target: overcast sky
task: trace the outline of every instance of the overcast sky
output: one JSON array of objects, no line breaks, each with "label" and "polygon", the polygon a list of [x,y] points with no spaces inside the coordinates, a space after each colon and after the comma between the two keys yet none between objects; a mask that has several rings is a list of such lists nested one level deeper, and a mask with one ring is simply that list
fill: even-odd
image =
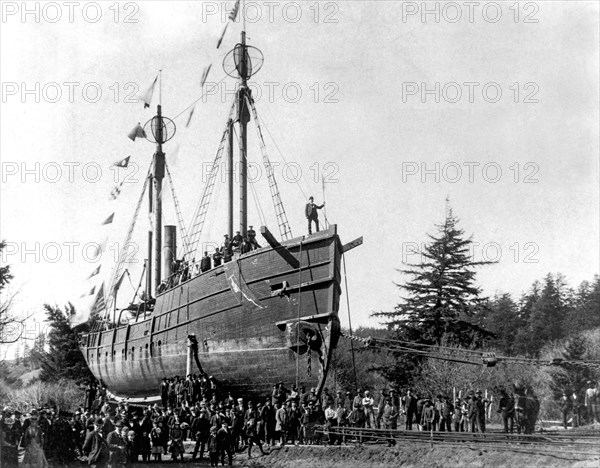
[{"label": "overcast sky", "polygon": [[[599,272],[598,2],[484,2],[470,7],[462,2],[343,2],[247,2],[247,42],[264,52],[264,67],[251,79],[271,160],[281,163],[275,171],[294,236],[306,233],[303,211],[306,196],[326,201],[328,222],[336,223],[343,243],[364,235],[364,245],[346,254],[353,326],[378,324],[369,316],[373,311],[391,310],[399,300],[395,283],[405,280],[396,270],[404,260],[419,261],[412,252],[443,219],[447,196],[462,227],[478,243],[473,250],[475,260],[498,260],[498,264],[483,268],[477,278],[486,295],[507,291],[516,297],[548,272],[562,272],[573,287]],[[165,115],[175,119],[178,135],[164,147],[188,224],[202,190],[207,165],[214,158],[232,100],[235,81],[222,71],[223,58],[239,39],[241,24],[230,24],[220,51],[215,47],[234,2],[149,2],[110,3],[27,3],[31,11],[24,16],[21,2],[3,2],[1,29],[1,237],[11,243],[2,261],[12,265],[14,289],[20,289],[15,311],[38,312],[44,302],[87,304],[80,296],[111,274],[115,243],[123,242],[154,148],[150,142],[127,140],[127,133],[138,122],[146,122],[154,113],[135,100],[136,93],[151,84],[159,69],[163,70],[162,102]],[[255,132],[251,127],[249,158],[255,165],[255,191],[271,231],[278,233],[265,175]],[[226,185],[217,183],[203,241],[220,241],[225,230]],[[134,237],[140,244],[139,263],[128,266],[136,287],[144,258],[147,215],[142,215]],[[188,129],[186,108],[201,96],[200,81],[204,67],[213,64],[208,80],[210,95],[199,101]],[[98,262],[86,261],[85,244],[102,241],[108,235],[110,248]],[[129,155],[134,166],[115,173],[110,164]],[[118,201],[108,200],[116,178],[126,181]],[[262,223],[252,194],[249,220],[256,227]],[[176,223],[170,195],[165,198],[166,223]],[[134,290],[127,279],[120,295],[130,300]],[[348,324],[345,297],[339,314],[344,325]],[[114,211],[116,220],[110,227],[99,224]],[[101,275],[85,279],[101,263]],[[321,173],[329,180],[323,195]]]}]

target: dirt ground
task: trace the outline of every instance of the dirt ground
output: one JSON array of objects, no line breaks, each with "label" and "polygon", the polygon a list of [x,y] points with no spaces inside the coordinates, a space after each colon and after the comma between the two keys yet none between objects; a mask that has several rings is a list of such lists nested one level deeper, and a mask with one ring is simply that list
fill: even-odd
[{"label": "dirt ground", "polygon": [[510,452],[505,450],[480,450],[458,447],[431,447],[427,445],[411,445],[388,448],[384,446],[288,447],[274,451],[270,455],[255,459],[241,461],[241,466],[251,468],[260,468],[264,467],[281,468],[312,467],[317,468],[350,468],[354,467],[383,468],[402,466],[406,467],[419,466],[430,468],[441,467],[545,467],[599,467],[599,459],[580,462],[576,462],[568,457],[545,456]]},{"label": "dirt ground", "polygon": [[[255,447],[253,451],[253,458],[249,460],[246,453],[236,454],[233,463],[233,467],[256,468],[366,468],[417,467],[437,468],[464,467],[482,468],[487,467],[510,467],[527,468],[532,467],[547,468],[552,467],[597,468],[600,464],[600,446],[598,458],[580,461],[561,455],[540,455],[517,453],[503,449],[494,450],[486,449],[481,450],[464,447],[432,447],[427,444],[407,444],[390,447],[384,445],[342,446],[296,446],[274,447],[268,455],[260,456],[260,451]],[[192,447],[186,443],[186,463],[173,463],[168,456],[162,463],[135,464],[136,468],[170,468],[209,467],[211,463],[205,458],[200,462],[190,462]]]}]

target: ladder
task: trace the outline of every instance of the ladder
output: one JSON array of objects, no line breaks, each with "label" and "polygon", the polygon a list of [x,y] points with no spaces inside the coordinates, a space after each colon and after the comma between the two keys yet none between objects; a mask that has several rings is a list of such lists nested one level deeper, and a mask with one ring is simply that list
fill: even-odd
[{"label": "ladder", "polygon": [[263,163],[266,169],[270,191],[282,240],[287,240],[291,238],[292,234],[275,177],[274,170],[269,160],[262,132],[253,98],[246,95],[246,99],[249,107],[251,108],[260,144],[261,151],[263,159]]},{"label": "ladder", "polygon": [[227,143],[227,139],[229,132],[229,121],[233,114],[236,105],[231,108],[227,123],[208,177],[207,183],[203,191],[202,196],[196,208],[189,233],[188,242],[188,249],[184,258],[189,261],[193,259],[197,249],[205,221],[214,187],[216,178],[223,153]]}]

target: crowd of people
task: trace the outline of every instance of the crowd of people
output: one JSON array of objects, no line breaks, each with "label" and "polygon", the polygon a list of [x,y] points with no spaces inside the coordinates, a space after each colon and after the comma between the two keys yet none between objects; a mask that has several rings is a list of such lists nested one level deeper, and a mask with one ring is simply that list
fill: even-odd
[{"label": "crowd of people", "polygon": [[[28,410],[25,414],[7,407],[3,410],[1,425],[3,466],[17,466],[18,447],[25,449],[22,467],[46,467],[48,460],[67,462],[78,458],[96,466],[122,467],[141,461],[162,461],[165,456],[175,460],[201,460],[206,454],[212,466],[231,464],[237,453],[244,452],[251,458],[254,446],[263,455],[273,447],[289,444],[343,444],[351,441],[362,443],[365,437],[353,428],[421,430],[430,431],[485,432],[491,403],[480,390],[468,391],[463,398],[439,394],[434,397],[418,395],[409,389],[402,395],[394,390],[384,390],[374,395],[368,390],[330,392],[326,387],[319,396],[314,388],[297,387],[285,388],[283,381],[275,384],[270,395],[257,399],[249,399],[222,392],[216,379],[206,374],[162,379],[159,390],[161,401],[151,405],[134,405],[125,400],[117,404],[109,402],[106,386],[91,381],[86,387],[83,406],[72,414],[50,407]],[[532,389],[515,387],[512,392],[501,390],[496,410],[502,417],[505,432],[513,432],[515,424],[519,432],[531,433],[539,412],[539,402]],[[394,439],[389,437],[388,444],[394,444]]]},{"label": "crowd of people", "polygon": [[236,234],[232,236],[225,234],[223,243],[219,247],[215,247],[214,251],[211,255],[207,250],[199,262],[194,259],[190,261],[184,260],[174,260],[172,267],[172,273],[170,277],[161,284],[161,291],[175,286],[201,273],[208,271],[232,260],[235,252],[242,254],[261,248],[257,241],[257,236],[253,226],[250,225],[245,235],[242,235],[240,231],[236,231]]}]

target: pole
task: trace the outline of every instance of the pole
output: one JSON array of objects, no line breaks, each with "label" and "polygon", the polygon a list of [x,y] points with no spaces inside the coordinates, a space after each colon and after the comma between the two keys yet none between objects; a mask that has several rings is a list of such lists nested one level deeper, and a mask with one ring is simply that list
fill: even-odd
[{"label": "pole", "polygon": [[247,86],[247,62],[246,39],[245,31],[241,32],[241,53],[239,69],[238,70],[241,80],[240,88],[237,93],[238,103],[238,116],[240,128],[239,144],[240,150],[240,173],[240,232],[243,237],[246,237],[248,224],[247,221],[247,125],[250,119],[250,115],[246,100],[250,98],[250,91]]},{"label": "pole", "polygon": [[152,259],[153,251],[152,253],[153,247],[153,232],[148,230],[148,258],[146,261],[146,301],[152,296]]},{"label": "pole", "polygon": [[228,160],[227,164],[228,178],[228,230],[229,238],[233,239],[234,222],[233,218],[234,190],[234,174],[233,151],[233,132],[234,128],[232,119],[230,119],[228,125]]},{"label": "pole", "polygon": [[157,114],[158,124],[156,130],[157,151],[154,155],[154,165],[153,169],[154,185],[154,224],[153,228],[154,246],[154,288],[155,296],[158,295],[158,289],[162,280],[161,268],[162,254],[162,183],[165,172],[165,156],[162,150],[163,135],[162,116],[162,111],[160,103],[157,107]]}]

